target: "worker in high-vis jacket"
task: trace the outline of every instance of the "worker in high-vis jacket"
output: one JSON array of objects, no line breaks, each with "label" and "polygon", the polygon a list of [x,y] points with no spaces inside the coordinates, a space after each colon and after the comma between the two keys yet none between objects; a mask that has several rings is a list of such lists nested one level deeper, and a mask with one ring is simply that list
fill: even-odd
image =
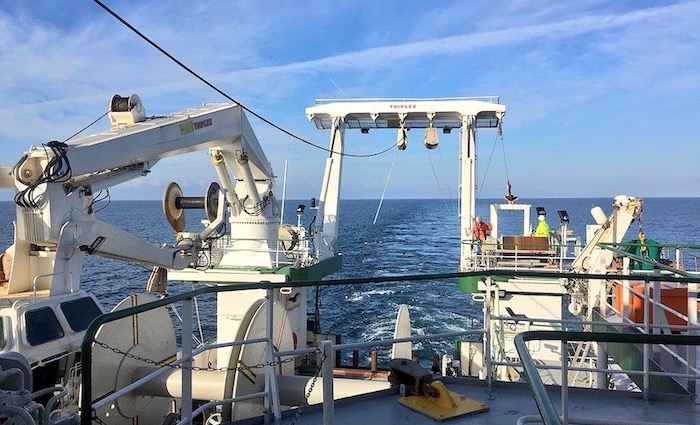
[{"label": "worker in high-vis jacket", "polygon": [[472,228],[472,232],[474,239],[480,242],[485,242],[486,236],[490,235],[490,231],[492,230],[492,225],[488,223],[483,222],[480,216],[476,216],[475,220],[474,220]]},{"label": "worker in high-vis jacket", "polygon": [[534,233],[534,236],[549,237],[550,235],[550,227],[546,221],[544,215],[539,215],[538,218],[538,224]]}]

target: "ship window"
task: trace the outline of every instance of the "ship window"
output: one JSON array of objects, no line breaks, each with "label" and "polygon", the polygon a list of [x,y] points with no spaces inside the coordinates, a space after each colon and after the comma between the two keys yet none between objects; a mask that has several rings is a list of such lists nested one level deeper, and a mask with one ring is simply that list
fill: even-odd
[{"label": "ship window", "polygon": [[60,338],[64,336],[64,332],[53,310],[49,307],[45,307],[34,310],[30,310],[25,313],[26,335],[28,343],[33,346],[43,344]]},{"label": "ship window", "polygon": [[77,299],[61,303],[60,307],[70,327],[73,331],[78,332],[85,330],[94,318],[102,314],[102,311],[92,298],[87,297]]}]

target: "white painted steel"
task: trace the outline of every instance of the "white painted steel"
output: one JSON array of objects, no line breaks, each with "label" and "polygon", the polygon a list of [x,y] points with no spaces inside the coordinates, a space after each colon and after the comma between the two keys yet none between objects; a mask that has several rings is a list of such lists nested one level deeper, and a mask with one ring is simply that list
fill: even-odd
[{"label": "white painted steel", "polygon": [[[394,339],[409,337],[411,336],[411,326],[409,310],[407,305],[403,304],[399,306],[399,309],[397,315],[394,332]],[[392,345],[391,359],[400,358],[412,359],[413,357],[411,342],[406,342],[402,343],[396,343]]]}]

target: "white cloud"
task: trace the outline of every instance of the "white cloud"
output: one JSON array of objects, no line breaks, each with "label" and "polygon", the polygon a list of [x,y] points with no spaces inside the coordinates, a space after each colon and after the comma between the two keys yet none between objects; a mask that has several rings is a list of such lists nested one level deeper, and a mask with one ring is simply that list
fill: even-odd
[{"label": "white cloud", "polygon": [[[328,134],[314,131],[302,115],[314,97],[342,97],[340,89],[352,96],[430,96],[500,94],[508,107],[506,134],[535,147],[555,141],[557,128],[572,126],[572,134],[582,133],[593,116],[613,117],[624,103],[639,104],[647,117],[697,98],[700,78],[700,42],[694,34],[700,20],[700,3],[682,3],[642,9],[634,1],[611,4],[601,1],[570,4],[549,1],[535,8],[530,2],[512,1],[497,5],[480,1],[466,8],[462,2],[447,3],[440,7],[416,7],[410,13],[394,11],[398,3],[378,4],[363,12],[364,21],[356,21],[361,4],[287,3],[268,5],[250,2],[142,3],[115,2],[117,12],[197,71],[247,105],[280,124],[326,145]],[[92,7],[88,16],[71,25],[32,15],[32,10],[0,14],[0,93],[0,151],[5,163],[13,163],[29,145],[68,136],[103,112],[112,93],[140,93],[149,113],[163,114],[207,100],[221,101],[221,97],[185,73],[107,15]],[[285,158],[291,158],[305,169],[316,170],[325,155],[300,146],[251,119],[279,175]],[[582,161],[602,142],[561,140]],[[364,164],[350,164],[346,169],[351,175],[348,192],[362,194],[368,184],[357,177]],[[371,175],[376,180],[384,180],[391,159],[385,155]],[[349,151],[379,151],[376,144],[349,145]],[[89,12],[67,3],[65,14]],[[316,182],[320,176],[303,174],[294,179]],[[395,197],[409,193],[411,184],[407,183]],[[502,191],[500,180],[492,190]],[[420,178],[432,180],[432,172]]]}]

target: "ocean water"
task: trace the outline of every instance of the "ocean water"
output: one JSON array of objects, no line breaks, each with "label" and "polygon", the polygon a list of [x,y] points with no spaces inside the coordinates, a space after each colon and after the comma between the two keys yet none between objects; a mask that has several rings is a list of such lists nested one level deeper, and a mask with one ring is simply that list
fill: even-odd
[{"label": "ocean water", "polygon": [[[458,202],[454,200],[384,200],[376,224],[372,224],[379,202],[375,200],[341,200],[339,215],[340,224],[337,250],[343,253],[343,269],[328,277],[341,278],[448,272],[459,271],[459,231]],[[456,283],[441,281],[416,284],[392,283],[326,287],[321,292],[321,327],[323,332],[339,333],[344,343],[391,337],[398,306],[408,303],[411,316],[413,332],[417,334],[456,331],[481,327],[480,307],[472,303],[470,295],[459,292]],[[646,236],[663,243],[700,243],[700,198],[653,198],[645,200],[641,223]],[[81,287],[95,293],[105,309],[110,309],[127,295],[144,291],[150,268],[91,255],[84,263]],[[173,241],[173,232],[163,216],[160,201],[113,201],[97,213],[101,219],[156,244]],[[593,205],[600,205],[606,213],[610,212],[612,199],[577,199],[526,199],[521,201],[546,208],[549,223],[553,227],[558,226],[557,210],[567,210],[570,217],[570,228],[583,237],[586,224],[593,223],[589,211]],[[13,239],[14,202],[0,202],[0,249],[9,246]],[[430,358],[433,350],[439,353],[452,351],[451,345],[445,341],[414,346],[422,358]],[[215,318],[212,310],[203,308],[204,338],[213,338]],[[296,222],[296,205],[305,201],[286,201],[285,222]],[[500,201],[485,199],[477,202],[477,213],[488,218],[489,204]],[[185,292],[191,285],[170,284],[170,293]],[[626,240],[635,239],[639,221],[628,232]],[[192,224],[200,219],[194,211],[186,211]],[[313,216],[308,208],[303,220],[307,225]]]}]

